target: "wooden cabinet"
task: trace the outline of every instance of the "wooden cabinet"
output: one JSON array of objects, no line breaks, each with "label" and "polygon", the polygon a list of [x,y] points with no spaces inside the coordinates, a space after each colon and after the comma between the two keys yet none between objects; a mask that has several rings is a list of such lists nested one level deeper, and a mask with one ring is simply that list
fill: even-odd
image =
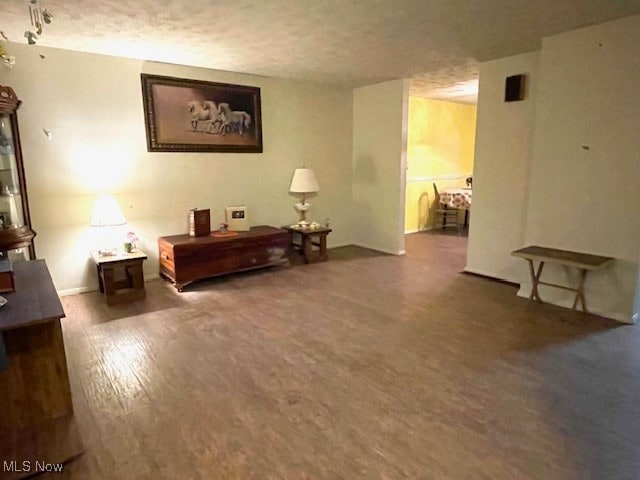
[{"label": "wooden cabinet", "polygon": [[[15,262],[16,292],[4,294],[8,301],[0,312],[0,340],[5,346],[8,367],[0,372],[0,459],[6,461],[0,468],[4,468],[1,478],[13,479],[28,476],[34,473],[23,469],[24,462],[62,463],[78,456],[84,450],[73,416],[73,407],[63,338],[60,320],[65,314],[44,260]],[[11,461],[18,461],[17,467]]]},{"label": "wooden cabinet", "polygon": [[166,236],[158,238],[160,274],[174,282],[179,292],[186,285],[196,280],[236,272],[271,266],[288,266],[291,241],[291,235],[285,230],[268,226],[256,226],[245,232],[231,232],[224,234],[213,232],[208,236],[198,237],[183,235]]},{"label": "wooden cabinet", "polygon": [[0,249],[2,256],[17,259],[35,259],[35,252],[32,240],[35,234],[31,229],[29,209],[18,125],[17,110],[21,103],[16,96],[15,92],[9,87],[0,86]]}]

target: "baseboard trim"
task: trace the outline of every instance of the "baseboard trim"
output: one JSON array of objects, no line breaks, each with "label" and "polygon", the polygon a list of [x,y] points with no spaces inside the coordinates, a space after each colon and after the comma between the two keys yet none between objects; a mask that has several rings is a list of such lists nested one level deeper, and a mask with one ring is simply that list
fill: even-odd
[{"label": "baseboard trim", "polygon": [[[589,309],[587,315],[592,315],[612,320],[627,325],[632,325],[635,323],[633,317],[626,317],[625,315],[621,314]],[[572,310],[573,300],[569,299],[564,300],[548,301],[542,302],[544,303],[561,307]],[[529,298],[529,292],[523,292],[521,288],[517,293],[517,296],[523,298]]]},{"label": "baseboard trim", "polygon": [[520,284],[515,282],[510,281],[493,276],[468,270],[469,269],[465,269],[460,273],[467,275],[476,277],[511,286],[518,289],[520,288]]},{"label": "baseboard trim", "polygon": [[[465,268],[461,273],[486,279],[492,281],[515,287],[517,290],[516,294],[518,297],[527,298],[529,297],[529,291],[522,291],[522,284],[504,279],[482,272],[474,271],[473,269]],[[598,316],[616,321],[625,324],[633,324],[634,322],[633,318],[630,318],[623,315],[609,312],[595,311],[589,311],[589,314]],[[558,301],[544,302],[549,304],[571,309],[572,305],[572,299]]]},{"label": "baseboard trim", "polygon": [[424,228],[421,228],[413,230],[408,230],[404,232],[405,236],[407,234],[411,234],[427,232],[432,230],[435,228],[433,227],[428,227]]},{"label": "baseboard trim", "polygon": [[426,228],[421,228],[410,230],[405,231],[404,233],[406,234],[410,234],[421,233],[429,231],[434,229],[434,227],[424,227]]},{"label": "baseboard trim", "polygon": [[93,287],[77,287],[77,288],[58,290],[57,293],[60,297],[73,295],[91,292],[97,290],[97,288]]},{"label": "baseboard trim", "polygon": [[466,266],[462,272],[497,280],[502,281],[506,283],[515,285],[520,287],[520,282],[516,279],[509,279],[502,276],[496,273],[484,271],[480,271]]},{"label": "baseboard trim", "polygon": [[327,246],[327,249],[330,250],[335,248],[339,248],[346,247],[352,245],[353,245],[353,243],[347,242],[342,242],[344,243],[332,244]]},{"label": "baseboard trim", "polygon": [[[98,290],[98,286],[85,286],[81,287],[73,288],[70,289],[58,290],[57,293],[59,297],[74,295],[96,291]],[[160,275],[157,273],[144,276],[144,280],[147,281],[154,280],[160,278]]]},{"label": "baseboard trim", "polygon": [[398,256],[401,255],[406,255],[406,250],[394,251],[383,249],[360,243],[355,243],[351,245],[363,248],[389,254]]}]

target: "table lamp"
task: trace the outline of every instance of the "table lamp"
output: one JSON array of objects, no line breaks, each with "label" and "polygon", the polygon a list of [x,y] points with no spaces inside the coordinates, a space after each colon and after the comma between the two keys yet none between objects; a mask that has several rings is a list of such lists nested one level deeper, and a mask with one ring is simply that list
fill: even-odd
[{"label": "table lamp", "polygon": [[116,250],[115,246],[117,242],[112,238],[117,229],[115,227],[126,225],[126,220],[121,210],[117,201],[113,195],[108,194],[106,195],[101,195],[96,198],[90,223],[90,226],[100,228],[103,232],[102,239],[106,245],[98,251],[102,255],[114,255]]},{"label": "table lamp", "polygon": [[316,193],[319,189],[318,183],[315,174],[312,169],[303,168],[295,169],[290,187],[290,192],[302,194],[301,202],[294,205],[300,216],[298,225],[303,226],[309,225],[309,223],[306,219],[306,213],[312,205],[306,202],[306,195],[310,193]]}]

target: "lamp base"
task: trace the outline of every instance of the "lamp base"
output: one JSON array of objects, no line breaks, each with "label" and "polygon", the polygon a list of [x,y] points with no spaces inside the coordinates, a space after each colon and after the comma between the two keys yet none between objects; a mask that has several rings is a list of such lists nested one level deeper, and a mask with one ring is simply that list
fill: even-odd
[{"label": "lamp base", "polygon": [[303,226],[308,226],[309,224],[306,219],[306,213],[312,205],[308,203],[296,203],[294,206],[298,211],[300,215],[300,219],[299,220],[298,225]]}]

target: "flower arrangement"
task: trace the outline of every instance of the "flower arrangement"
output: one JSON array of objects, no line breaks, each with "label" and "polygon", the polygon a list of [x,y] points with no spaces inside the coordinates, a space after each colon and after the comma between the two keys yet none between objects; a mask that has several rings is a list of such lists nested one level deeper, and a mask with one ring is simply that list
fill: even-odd
[{"label": "flower arrangement", "polygon": [[132,250],[136,248],[136,243],[139,239],[135,233],[131,231],[126,233],[124,241],[124,248],[125,252],[130,253],[131,253]]},{"label": "flower arrangement", "polygon": [[129,231],[131,232],[127,232],[126,237],[127,241],[135,245],[135,244],[139,239],[136,234],[135,232]]}]

